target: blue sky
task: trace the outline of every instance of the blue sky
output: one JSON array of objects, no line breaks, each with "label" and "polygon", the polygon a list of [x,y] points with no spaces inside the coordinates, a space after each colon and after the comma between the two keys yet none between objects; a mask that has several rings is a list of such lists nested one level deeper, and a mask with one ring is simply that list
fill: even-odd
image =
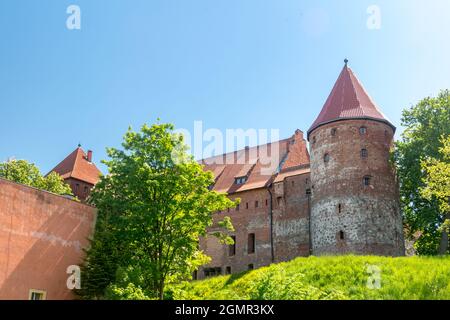
[{"label": "blue sky", "polygon": [[[131,1],[97,0],[2,0],[0,4],[0,137],[0,161],[12,157],[34,161],[45,173],[81,143],[84,149],[93,149],[95,162],[106,157],[105,147],[118,146],[129,125],[137,130],[144,122],[152,123],[159,117],[162,122],[171,122],[180,128],[192,129],[194,120],[202,120],[204,128],[268,128],[279,128],[281,137],[291,136],[297,127],[306,132],[323,105],[347,57],[350,65],[372,97],[395,126],[400,127],[401,110],[414,104],[423,97],[437,94],[440,89],[450,88],[450,18],[450,0],[344,1],[234,0],[135,0]],[[81,8],[81,30],[67,30],[66,25],[66,8],[73,3]],[[377,5],[381,11],[381,29],[372,30],[367,27],[369,5]]]}]

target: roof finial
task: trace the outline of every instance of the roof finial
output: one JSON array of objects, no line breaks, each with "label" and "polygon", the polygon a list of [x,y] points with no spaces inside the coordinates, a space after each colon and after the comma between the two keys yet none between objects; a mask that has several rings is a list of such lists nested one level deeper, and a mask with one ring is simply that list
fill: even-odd
[{"label": "roof finial", "polygon": [[344,61],[345,65],[346,67],[347,65],[349,60],[348,60],[346,57]]},{"label": "roof finial", "polygon": [[82,147],[81,146],[81,143],[78,143],[78,148]]}]

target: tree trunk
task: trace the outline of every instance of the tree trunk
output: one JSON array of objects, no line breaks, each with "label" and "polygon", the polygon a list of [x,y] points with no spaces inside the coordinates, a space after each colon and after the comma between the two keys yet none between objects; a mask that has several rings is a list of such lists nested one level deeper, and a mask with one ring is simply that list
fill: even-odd
[{"label": "tree trunk", "polygon": [[165,285],[164,284],[164,280],[162,280],[159,285],[158,289],[159,293],[159,300],[163,300],[164,298],[164,289]]},{"label": "tree trunk", "polygon": [[[444,255],[447,254],[449,246],[449,233],[445,230],[443,230],[441,234],[441,239],[439,253],[440,255]],[[450,214],[446,214],[444,221],[445,223],[446,219],[450,219]]]}]

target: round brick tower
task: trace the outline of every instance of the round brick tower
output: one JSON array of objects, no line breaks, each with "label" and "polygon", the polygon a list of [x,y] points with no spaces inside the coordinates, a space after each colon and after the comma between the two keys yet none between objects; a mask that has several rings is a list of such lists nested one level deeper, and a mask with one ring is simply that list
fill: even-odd
[{"label": "round brick tower", "polygon": [[399,205],[399,194],[394,172],[389,160],[395,128],[385,117],[369,96],[349,67],[346,60],[343,69],[318,117],[308,131],[308,139],[310,143],[312,192],[311,201],[311,233],[312,251],[313,255],[353,253],[396,256],[404,254],[404,245],[402,221]]}]

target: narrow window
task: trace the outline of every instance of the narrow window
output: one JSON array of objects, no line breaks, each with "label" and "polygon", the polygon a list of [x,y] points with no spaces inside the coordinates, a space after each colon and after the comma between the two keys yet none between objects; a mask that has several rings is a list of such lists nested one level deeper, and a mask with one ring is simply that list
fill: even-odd
[{"label": "narrow window", "polygon": [[265,200],[265,205],[268,206],[268,199]]},{"label": "narrow window", "polygon": [[232,267],[228,266],[226,268],[226,272],[227,276],[229,274],[231,274],[231,268]]},{"label": "narrow window", "polygon": [[249,264],[248,266],[248,270],[254,270],[254,265],[253,264]]},{"label": "narrow window", "polygon": [[87,196],[88,192],[88,188],[86,185],[84,188],[84,192]]},{"label": "narrow window", "polygon": [[359,128],[359,132],[362,136],[363,135],[367,133],[367,128],[363,126]]},{"label": "narrow window", "polygon": [[197,270],[196,269],[193,273],[193,280],[197,280],[198,276]]},{"label": "narrow window", "polygon": [[237,204],[236,209],[236,211],[239,211],[240,209],[240,204]]},{"label": "narrow window", "polygon": [[246,209],[250,208],[249,207],[248,201],[246,204]]},{"label": "narrow window", "polygon": [[41,290],[39,290],[31,289],[29,293],[29,300],[45,300],[46,298],[46,292]]},{"label": "narrow window", "polygon": [[309,179],[307,177],[305,180],[305,184],[308,184],[309,183]]},{"label": "narrow window", "polygon": [[368,157],[368,153],[367,149],[363,148],[362,150],[361,148],[361,158],[366,158]]},{"label": "narrow window", "polygon": [[281,205],[282,197],[277,197],[277,203],[279,207]]},{"label": "narrow window", "polygon": [[370,186],[371,184],[371,177],[369,176],[365,176],[363,179],[363,185],[366,186]]},{"label": "narrow window", "polygon": [[230,208],[227,208],[227,212],[229,213],[230,212]]},{"label": "narrow window", "polygon": [[306,190],[306,195],[311,195],[311,190],[312,189],[308,188]]},{"label": "narrow window", "polygon": [[342,206],[339,202],[338,207],[338,213],[341,213],[342,211]]},{"label": "narrow window", "polygon": [[339,231],[339,236],[340,240],[344,240],[344,233],[341,229],[341,231]]},{"label": "narrow window", "polygon": [[259,202],[257,201],[255,201],[255,208],[258,208],[259,204]]},{"label": "narrow window", "polygon": [[252,233],[248,235],[248,254],[251,254],[255,252],[255,235],[256,234]]},{"label": "narrow window", "polygon": [[328,153],[326,153],[323,158],[325,163],[328,163],[330,159],[330,157]]},{"label": "narrow window", "polygon": [[292,180],[291,185],[294,186],[295,184],[294,180],[293,182]]},{"label": "narrow window", "polygon": [[316,142],[316,137],[314,136],[312,140],[313,144],[317,143]]},{"label": "narrow window", "polygon": [[77,193],[79,189],[80,185],[77,183],[76,182],[75,189],[75,193]]},{"label": "narrow window", "polygon": [[235,236],[231,236],[232,240],[233,240],[233,244],[230,244],[229,247],[229,256],[234,256],[236,252],[236,238]]},{"label": "narrow window", "polygon": [[337,129],[336,128],[332,128],[331,131],[331,136],[335,136],[336,134]]}]

